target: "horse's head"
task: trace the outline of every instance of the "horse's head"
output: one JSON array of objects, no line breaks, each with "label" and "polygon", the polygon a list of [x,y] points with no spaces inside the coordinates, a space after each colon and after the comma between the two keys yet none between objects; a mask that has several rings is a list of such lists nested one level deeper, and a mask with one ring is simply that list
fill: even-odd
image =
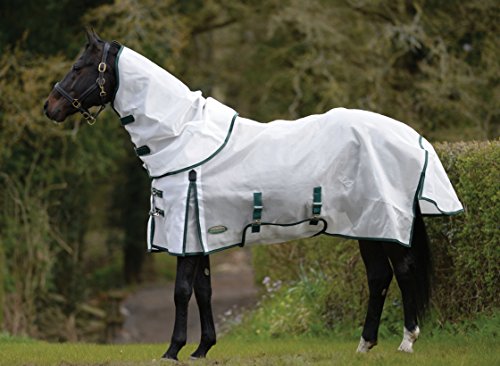
[{"label": "horse's head", "polygon": [[[116,80],[114,72],[114,62],[119,46],[102,40],[94,32],[88,30],[87,33],[88,42],[83,52],[63,79],[55,85],[44,105],[44,112],[51,119],[57,122],[62,122],[70,115],[79,112],[85,117],[89,123],[93,123],[98,113],[103,109],[105,104],[112,101],[114,92],[116,85]],[[97,114],[93,115],[87,110],[92,106],[101,106]]]}]

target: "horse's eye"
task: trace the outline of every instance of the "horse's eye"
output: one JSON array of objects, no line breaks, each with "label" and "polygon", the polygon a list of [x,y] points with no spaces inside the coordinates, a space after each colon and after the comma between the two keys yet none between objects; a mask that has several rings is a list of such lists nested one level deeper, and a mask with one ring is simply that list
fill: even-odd
[{"label": "horse's eye", "polygon": [[72,69],[74,70],[72,71],[79,71],[83,68],[79,65],[73,65]]}]

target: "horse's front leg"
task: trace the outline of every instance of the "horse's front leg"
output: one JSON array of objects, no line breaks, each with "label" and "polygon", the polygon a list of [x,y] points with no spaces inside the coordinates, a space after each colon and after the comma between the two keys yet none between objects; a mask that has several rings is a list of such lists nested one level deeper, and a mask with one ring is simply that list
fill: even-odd
[{"label": "horse's front leg", "polygon": [[210,349],[216,342],[216,335],[211,304],[212,289],[211,284],[211,277],[209,256],[207,255],[200,260],[194,283],[194,291],[199,309],[201,328],[201,338],[200,343],[196,351],[190,356],[193,358],[204,358]]},{"label": "horse's front leg", "polygon": [[175,323],[170,345],[168,349],[162,357],[168,359],[172,359],[177,360],[178,351],[186,344],[187,338],[187,327],[188,305],[193,289],[193,284],[202,256],[177,257],[177,266],[175,286],[174,299],[176,309],[175,314]]}]

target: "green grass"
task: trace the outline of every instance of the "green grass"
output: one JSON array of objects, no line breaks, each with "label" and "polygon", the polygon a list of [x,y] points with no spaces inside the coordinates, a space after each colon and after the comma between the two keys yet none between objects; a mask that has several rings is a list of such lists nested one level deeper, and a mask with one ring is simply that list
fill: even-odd
[{"label": "green grass", "polygon": [[[415,354],[403,354],[396,351],[400,340],[394,337],[381,341],[379,345],[368,354],[360,355],[354,353],[358,342],[324,338],[288,339],[265,339],[223,338],[209,354],[209,359],[195,363],[188,361],[189,355],[194,349],[196,345],[188,345],[180,354],[181,364],[210,365],[234,365],[251,366],[267,365],[271,366],[284,365],[414,365],[422,366],[427,365],[500,365],[500,350],[497,337],[465,336],[435,336],[425,339],[425,333],[423,339],[415,344]],[[158,358],[164,351],[167,345],[99,345],[72,343],[54,344],[0,337],[0,365],[65,365],[156,365],[160,363]]]}]

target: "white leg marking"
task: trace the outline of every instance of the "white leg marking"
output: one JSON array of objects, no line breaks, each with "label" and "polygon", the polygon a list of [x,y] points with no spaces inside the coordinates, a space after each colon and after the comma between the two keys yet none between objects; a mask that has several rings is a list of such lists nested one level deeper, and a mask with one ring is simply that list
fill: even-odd
[{"label": "white leg marking", "polygon": [[403,338],[402,342],[399,347],[398,350],[403,352],[412,353],[413,351],[413,345],[416,341],[417,340],[420,333],[420,330],[418,326],[417,326],[413,332],[408,331],[404,326]]},{"label": "white leg marking", "polygon": [[356,352],[359,353],[366,353],[378,343],[376,342],[372,342],[366,341],[362,336]]}]

